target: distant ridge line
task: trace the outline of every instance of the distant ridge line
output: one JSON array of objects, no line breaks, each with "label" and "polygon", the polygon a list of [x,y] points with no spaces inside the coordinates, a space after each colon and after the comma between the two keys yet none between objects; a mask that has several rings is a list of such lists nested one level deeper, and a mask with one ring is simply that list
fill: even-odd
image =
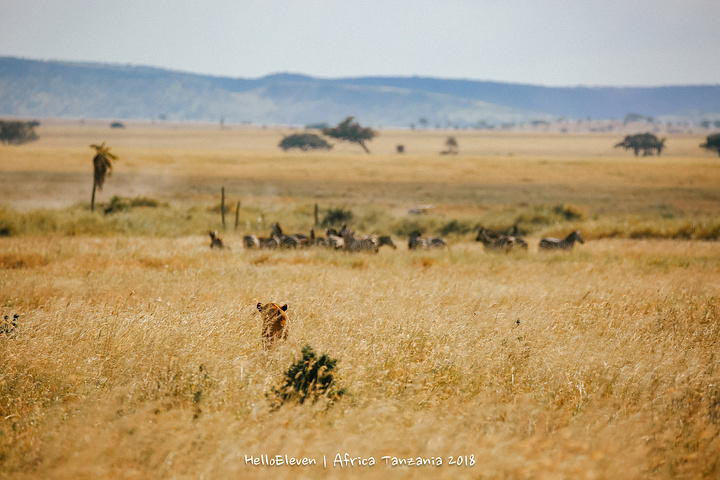
[{"label": "distant ridge line", "polygon": [[34,60],[0,56],[0,115],[52,117],[141,119],[165,118],[170,120],[210,122],[303,125],[321,122],[334,123],[351,114],[366,124],[384,127],[405,127],[423,124],[430,126],[468,128],[559,119],[622,119],[631,112],[648,117],[693,122],[703,119],[720,120],[720,85],[690,85],[634,87],[590,86],[563,87],[475,80],[412,76],[378,76],[335,78],[320,78],[294,73],[277,73],[254,79],[216,76],[170,70],[154,66],[91,62]]}]

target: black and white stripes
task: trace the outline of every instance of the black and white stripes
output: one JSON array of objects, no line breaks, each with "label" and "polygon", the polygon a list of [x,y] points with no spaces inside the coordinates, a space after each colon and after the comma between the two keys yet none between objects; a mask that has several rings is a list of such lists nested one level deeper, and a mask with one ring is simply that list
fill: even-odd
[{"label": "black and white stripes", "polygon": [[576,230],[563,239],[547,237],[541,239],[539,245],[539,250],[569,250],[573,248],[575,242],[585,243],[578,230]]}]

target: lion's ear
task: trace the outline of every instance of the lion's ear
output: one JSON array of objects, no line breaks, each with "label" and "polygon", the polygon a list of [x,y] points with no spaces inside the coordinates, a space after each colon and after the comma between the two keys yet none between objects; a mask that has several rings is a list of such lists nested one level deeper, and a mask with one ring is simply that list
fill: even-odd
[{"label": "lion's ear", "polygon": [[282,306],[281,309],[283,311],[287,311],[288,306],[286,305],[288,304],[286,304]]},{"label": "lion's ear", "polygon": [[260,303],[257,304],[257,308],[261,313],[262,311],[263,307],[264,306]]}]

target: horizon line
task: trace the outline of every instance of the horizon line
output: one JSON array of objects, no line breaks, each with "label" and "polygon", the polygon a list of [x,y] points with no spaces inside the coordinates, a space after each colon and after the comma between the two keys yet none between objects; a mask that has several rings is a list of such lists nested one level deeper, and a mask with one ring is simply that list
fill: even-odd
[{"label": "horizon line", "polygon": [[278,71],[255,77],[246,77],[199,72],[155,65],[91,60],[66,60],[49,58],[45,59],[0,54],[0,59],[10,59],[30,62],[45,63],[54,63],[78,66],[91,66],[120,67],[138,69],[147,69],[205,77],[235,80],[259,80],[271,77],[288,76],[302,77],[314,80],[327,81],[362,79],[424,79],[463,82],[501,84],[553,89],[572,89],[576,88],[595,89],[648,89],[694,87],[720,87],[720,82],[714,84],[708,83],[665,84],[647,85],[613,85],[591,84],[546,85],[541,83],[533,83],[505,80],[478,79],[467,77],[446,77],[429,75],[413,74],[380,75],[376,74],[339,76],[324,76],[288,71]]}]

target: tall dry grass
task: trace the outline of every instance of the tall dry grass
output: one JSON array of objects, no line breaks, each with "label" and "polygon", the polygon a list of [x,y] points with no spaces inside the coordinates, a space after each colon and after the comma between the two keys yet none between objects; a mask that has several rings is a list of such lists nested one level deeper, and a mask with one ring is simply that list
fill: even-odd
[{"label": "tall dry grass", "polygon": [[[717,354],[720,251],[717,240],[720,174],[716,158],[698,148],[702,137],[673,135],[662,158],[636,158],[612,148],[616,136],[454,132],[461,150],[458,156],[438,156],[449,132],[381,132],[367,155],[346,144],[324,153],[281,152],[277,147],[284,131],[270,129],[129,128],[125,130],[43,124],[39,141],[20,147],[0,146],[0,320],[18,315],[17,326],[0,327],[0,478],[430,478],[713,478],[718,476],[720,385]],[[251,252],[240,247],[243,232],[268,234],[270,222],[279,221],[287,231],[305,231],[311,224],[314,204],[353,211],[352,225],[361,232],[393,233],[401,248],[372,255],[352,255],[322,250]],[[338,401],[271,409],[267,396],[306,344],[337,359],[337,383],[348,392]],[[105,140],[121,158],[98,201],[107,205],[114,196],[149,199],[136,208],[105,215],[87,212],[92,184],[90,144]],[[515,222],[529,233],[530,251],[501,255],[488,253],[472,240],[476,226],[507,227]],[[288,341],[268,353],[261,349],[258,301],[288,302],[292,329]],[[224,236],[231,250],[210,251],[206,229],[220,228],[219,191],[225,186],[230,207],[242,200],[239,231],[232,231],[232,210]],[[587,242],[568,254],[540,254],[536,247],[540,235],[561,235],[580,227]],[[450,249],[430,252],[408,252],[404,235],[414,229],[449,235]],[[265,454],[326,460],[329,468],[250,466],[244,458]],[[386,467],[381,457],[441,457],[441,467]],[[374,467],[333,467],[336,454],[376,459]],[[409,216],[406,210],[420,204],[434,205],[429,215]],[[472,466],[448,466],[449,456],[475,462]],[[405,144],[407,154],[394,154],[396,144]]]},{"label": "tall dry grass", "polygon": [[[206,237],[155,238],[123,237],[39,237],[0,239],[0,295],[3,312],[21,314],[16,332],[0,337],[0,471],[4,478],[330,478],[460,478],[711,478],[718,475],[720,380],[718,367],[720,247],[716,243],[640,240],[600,240],[587,243],[569,254],[522,253],[496,256],[467,241],[437,252],[382,251],[377,255],[351,255],[321,250],[285,252],[210,251]],[[273,413],[267,395],[306,344],[339,360],[337,382],[349,392],[336,404],[288,405]],[[256,301],[288,302],[292,329],[289,341],[271,352],[262,352]],[[245,455],[308,457],[320,462],[314,467],[247,466]],[[381,457],[442,457],[442,467],[386,467]],[[332,465],[337,453],[376,458],[374,467],[342,467]],[[473,459],[472,467],[448,466],[449,456]]]}]

